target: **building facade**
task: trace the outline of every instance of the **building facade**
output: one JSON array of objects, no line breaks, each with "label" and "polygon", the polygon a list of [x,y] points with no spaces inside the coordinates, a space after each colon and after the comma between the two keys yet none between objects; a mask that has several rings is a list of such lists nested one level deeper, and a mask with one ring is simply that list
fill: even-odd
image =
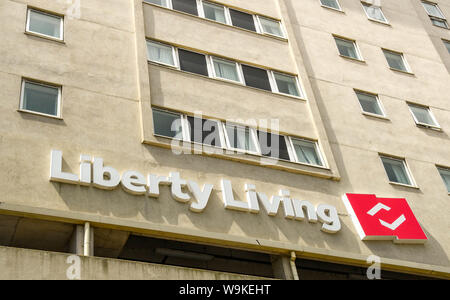
[{"label": "building facade", "polygon": [[242,279],[265,278],[294,279],[365,279],[368,271],[381,267],[381,278],[450,278],[450,223],[448,219],[450,187],[450,61],[449,0],[389,0],[144,0],[57,0],[5,0],[0,2],[1,27],[0,60],[0,146],[0,263],[3,279]]}]

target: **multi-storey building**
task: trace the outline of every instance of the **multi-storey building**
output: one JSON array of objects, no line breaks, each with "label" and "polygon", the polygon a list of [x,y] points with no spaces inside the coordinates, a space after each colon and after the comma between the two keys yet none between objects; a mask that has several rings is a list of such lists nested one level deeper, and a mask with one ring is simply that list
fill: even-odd
[{"label": "multi-storey building", "polygon": [[1,37],[0,50],[0,246],[0,278],[163,279],[226,279],[259,278],[304,279],[361,279],[381,265],[381,278],[449,278],[450,226],[449,215],[450,173],[450,61],[449,0],[390,0],[109,0],[4,0],[0,2]]}]

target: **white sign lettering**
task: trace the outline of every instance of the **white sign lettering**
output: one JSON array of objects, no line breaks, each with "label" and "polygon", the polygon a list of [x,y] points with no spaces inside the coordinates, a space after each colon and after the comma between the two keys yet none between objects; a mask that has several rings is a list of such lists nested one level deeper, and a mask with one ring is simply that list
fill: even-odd
[{"label": "white sign lettering", "polygon": [[[144,195],[155,198],[160,197],[160,185],[170,186],[171,194],[174,200],[183,203],[189,203],[191,212],[202,213],[207,205],[214,188],[213,184],[204,184],[202,189],[195,181],[183,180],[178,172],[171,172],[168,177],[151,174],[145,175],[137,171],[130,170],[125,172],[121,175],[116,169],[104,165],[103,159],[98,157],[92,158],[88,155],[80,155],[80,175],[62,172],[62,152],[58,150],[51,150],[50,181],[88,186],[92,185],[97,188],[107,190],[112,190],[121,185],[125,192],[135,195]],[[327,233],[335,233],[341,230],[341,225],[337,210],[334,206],[321,204],[316,207],[308,201],[291,198],[290,191],[283,189],[279,191],[278,195],[274,195],[269,198],[266,194],[257,192],[255,184],[244,184],[246,201],[235,200],[231,180],[221,179],[221,186],[222,197],[225,209],[256,214],[260,213],[261,207],[270,216],[276,216],[282,205],[284,218],[293,220],[302,221],[306,219],[311,223],[322,222],[321,230]]]}]

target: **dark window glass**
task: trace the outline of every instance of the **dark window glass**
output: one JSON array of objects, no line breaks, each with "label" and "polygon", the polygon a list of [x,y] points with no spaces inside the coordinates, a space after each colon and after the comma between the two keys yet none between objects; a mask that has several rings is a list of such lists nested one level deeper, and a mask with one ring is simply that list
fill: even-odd
[{"label": "dark window glass", "polygon": [[252,67],[244,65],[242,65],[243,72],[245,80],[247,86],[249,86],[270,91],[271,91],[271,88],[267,71],[262,69]]},{"label": "dark window glass", "polygon": [[205,55],[200,54],[180,49],[179,48],[178,53],[179,53],[180,67],[181,70],[202,75],[207,76],[208,76],[208,73],[206,60]]},{"label": "dark window glass", "polygon": [[273,134],[261,131],[257,131],[258,140],[260,145],[261,150],[261,154],[264,156],[271,157],[279,159],[290,160],[289,151],[288,153],[285,137],[283,136]]},{"label": "dark window glass", "polygon": [[181,139],[183,138],[182,133],[182,128],[181,117],[179,114],[162,111],[154,109],[153,110],[154,132],[155,134],[167,137]]},{"label": "dark window glass", "polygon": [[195,142],[208,145],[220,147],[221,146],[219,133],[218,122],[210,120],[196,118],[189,116],[187,118],[190,128],[190,137],[192,142]]},{"label": "dark window glass", "polygon": [[254,20],[252,15],[238,11],[231,9],[230,8],[230,13],[232,21],[232,25],[238,27],[256,32],[256,30]]},{"label": "dark window glass", "polygon": [[172,0],[173,9],[179,11],[198,16],[197,4],[196,0]]},{"label": "dark window glass", "polygon": [[42,85],[29,82],[25,82],[23,99],[22,108],[27,110],[46,114],[56,116],[58,115],[58,108],[59,88]]}]

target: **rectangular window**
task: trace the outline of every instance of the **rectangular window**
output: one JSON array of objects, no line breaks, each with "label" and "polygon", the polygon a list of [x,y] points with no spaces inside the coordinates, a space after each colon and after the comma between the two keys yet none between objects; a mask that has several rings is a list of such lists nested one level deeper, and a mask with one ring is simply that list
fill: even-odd
[{"label": "rectangular window", "polygon": [[384,112],[379,101],[378,96],[359,91],[355,91],[360,104],[363,111],[363,112],[367,113],[381,116],[385,116]]},{"label": "rectangular window", "polygon": [[61,87],[53,86],[36,82],[32,82],[28,80],[24,80],[22,84],[22,93],[20,107],[21,110],[33,112],[46,115],[59,117],[60,115],[61,91]]},{"label": "rectangular window", "polygon": [[382,156],[381,159],[390,182],[402,184],[412,186],[412,180],[406,166],[406,164],[404,160],[387,157]]},{"label": "rectangular window", "polygon": [[248,127],[241,126],[237,125],[233,125],[225,124],[225,130],[228,146],[229,148],[239,150],[245,151],[247,152],[258,153],[257,147],[256,143],[254,130]]},{"label": "rectangular window", "polygon": [[173,9],[179,11],[187,13],[193,15],[198,16],[197,0],[172,0],[172,5]]},{"label": "rectangular window", "polygon": [[174,58],[174,54],[175,52],[174,47],[160,43],[151,41],[147,41],[147,45],[148,59],[151,61],[163,64],[172,66],[176,66],[176,63]]},{"label": "rectangular window", "polygon": [[196,53],[189,51],[181,49],[178,49],[180,68],[181,70],[201,75],[208,76],[208,71],[206,59],[205,55]]},{"label": "rectangular window", "polygon": [[416,124],[421,125],[435,127],[439,128],[439,125],[428,107],[421,106],[413,104],[408,104],[409,107],[414,119],[416,123]]},{"label": "rectangular window", "polygon": [[241,28],[249,30],[256,32],[255,22],[254,19],[253,15],[248,14],[243,12],[232,9],[229,9],[232,22],[232,25]]},{"label": "rectangular window", "polygon": [[63,18],[59,16],[46,13],[32,9],[28,9],[28,18],[26,28],[27,32],[31,32],[37,34],[53,38],[60,40],[63,40]]},{"label": "rectangular window", "polygon": [[341,10],[340,4],[339,4],[338,0],[320,0],[322,6],[329,7],[327,8],[332,8],[337,10]]},{"label": "rectangular window", "polygon": [[224,6],[210,3],[205,1],[203,1],[203,10],[204,16],[205,18],[225,24],[227,24],[227,20]]},{"label": "rectangular window", "polygon": [[143,0],[146,2],[158,5],[165,7],[168,7],[168,4],[170,0]]},{"label": "rectangular window", "polygon": [[448,29],[448,25],[445,17],[439,8],[437,4],[429,2],[423,1],[422,0],[422,4],[430,18],[433,24],[433,25],[444,28]]},{"label": "rectangular window", "polygon": [[279,159],[287,160],[291,160],[287,146],[286,140],[285,136],[269,133],[262,131],[257,131],[257,135],[262,155],[265,156],[274,158]]},{"label": "rectangular window", "polygon": [[242,65],[242,69],[245,81],[245,84],[248,86],[265,90],[270,91],[272,90],[271,87],[269,78],[267,70],[262,69],[249,66],[245,65]]},{"label": "rectangular window", "polygon": [[310,141],[291,138],[292,143],[297,162],[313,165],[319,166],[323,166],[323,162],[319,153],[317,143]]},{"label": "rectangular window", "polygon": [[258,15],[259,24],[260,22],[261,32],[263,33],[272,35],[280,37],[284,37],[284,34],[282,29],[281,24],[279,21],[259,16]]},{"label": "rectangular window", "polygon": [[219,122],[217,121],[209,120],[205,119],[201,119],[189,116],[187,116],[187,120],[189,125],[190,140],[193,142],[199,143],[212,146],[221,147],[221,143],[219,129],[220,131]]},{"label": "rectangular window", "polygon": [[336,44],[340,54],[342,56],[358,60],[362,60],[361,56],[357,48],[355,41],[342,38],[338,37],[334,37],[335,39]]},{"label": "rectangular window", "polygon": [[156,109],[153,109],[153,114],[154,132],[156,135],[183,140],[182,119],[181,115],[176,113],[168,112]]},{"label": "rectangular window", "polygon": [[405,72],[410,72],[409,68],[404,58],[403,54],[383,49],[384,54],[387,60],[388,64],[391,69],[397,70]]},{"label": "rectangular window", "polygon": [[275,72],[273,72],[274,77],[276,84],[277,90],[279,93],[291,95],[297,97],[301,97],[301,95],[297,80],[297,78],[293,76],[279,73]]},{"label": "rectangular window", "polygon": [[218,78],[224,79],[237,82],[242,82],[241,79],[239,72],[238,65],[236,62],[226,60],[214,57],[211,58],[215,77]]},{"label": "rectangular window", "polygon": [[450,41],[444,40],[443,41],[445,46],[449,53],[450,53]]},{"label": "rectangular window", "polygon": [[384,15],[381,9],[381,7],[371,4],[362,2],[362,4],[368,18],[372,20],[378,21],[383,23],[387,23],[387,20]]},{"label": "rectangular window", "polygon": [[438,167],[438,170],[446,186],[448,193],[450,193],[450,169],[448,168],[446,168]]}]

